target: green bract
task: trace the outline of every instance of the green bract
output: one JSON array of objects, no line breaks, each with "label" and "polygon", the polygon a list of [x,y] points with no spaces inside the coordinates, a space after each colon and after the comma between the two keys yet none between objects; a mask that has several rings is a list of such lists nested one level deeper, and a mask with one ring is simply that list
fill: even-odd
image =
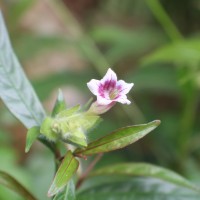
[{"label": "green bract", "polygon": [[64,110],[59,113],[53,118],[54,117],[49,117],[45,118],[40,128],[40,130],[41,134],[45,135],[49,140],[54,141],[60,139],[64,142],[83,147],[87,147],[87,139],[85,134],[92,128],[96,125],[100,118],[99,116],[95,115],[85,112],[79,112],[80,108],[80,105]]}]

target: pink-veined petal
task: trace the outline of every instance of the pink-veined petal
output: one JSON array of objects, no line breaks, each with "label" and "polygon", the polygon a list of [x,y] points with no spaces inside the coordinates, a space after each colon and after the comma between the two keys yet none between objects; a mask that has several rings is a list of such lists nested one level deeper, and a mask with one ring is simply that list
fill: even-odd
[{"label": "pink-veined petal", "polygon": [[113,100],[121,103],[124,104],[131,104],[131,101],[128,100],[126,95],[121,95],[123,96],[119,96],[117,99]]},{"label": "pink-veined petal", "polygon": [[98,104],[103,105],[108,105],[114,101],[101,97],[102,96],[97,96],[97,100]]},{"label": "pink-veined petal", "polygon": [[128,93],[134,85],[133,83],[126,83],[125,81],[121,80],[120,79],[117,83],[117,89],[119,86],[120,90],[120,94],[124,95]]},{"label": "pink-veined petal", "polygon": [[87,85],[90,91],[95,95],[99,95],[98,90],[99,89],[100,81],[95,79],[92,79],[91,81],[87,83]]},{"label": "pink-veined petal", "polygon": [[115,72],[110,68],[107,70],[107,72],[103,78],[102,80],[101,78],[101,82],[103,85],[106,81],[110,81],[117,82],[117,76]]}]

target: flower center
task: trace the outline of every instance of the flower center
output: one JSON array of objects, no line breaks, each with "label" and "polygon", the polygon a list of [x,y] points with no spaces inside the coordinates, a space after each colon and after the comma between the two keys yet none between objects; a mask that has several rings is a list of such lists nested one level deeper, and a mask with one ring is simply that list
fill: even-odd
[{"label": "flower center", "polygon": [[109,98],[112,100],[116,98],[118,94],[118,92],[115,88],[113,91],[112,89],[109,93]]}]

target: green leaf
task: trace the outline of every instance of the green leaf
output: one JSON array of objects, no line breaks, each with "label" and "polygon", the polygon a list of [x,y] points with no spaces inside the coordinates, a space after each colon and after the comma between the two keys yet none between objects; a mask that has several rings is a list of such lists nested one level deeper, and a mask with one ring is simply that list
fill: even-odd
[{"label": "green leaf", "polygon": [[68,109],[66,109],[57,114],[56,117],[56,118],[60,119],[58,118],[65,118],[70,117],[74,114],[78,112],[80,108],[80,105],[78,105],[73,107],[72,107]]},{"label": "green leaf", "polygon": [[14,191],[27,200],[36,200],[36,198],[23,186],[16,180],[8,174],[4,172],[0,171],[0,184],[12,190],[13,191]]},{"label": "green leaf", "polygon": [[3,20],[1,13],[0,14],[0,96],[3,101],[14,116],[18,118],[28,129],[35,126],[39,126],[45,116],[45,113],[41,104],[30,83],[26,77],[21,67],[19,62],[12,49],[5,26]]},{"label": "green leaf", "polygon": [[77,161],[71,152],[72,151],[68,151],[61,164],[57,172],[48,192],[48,196],[52,196],[56,194],[66,186],[69,181],[75,173],[77,171],[79,164],[78,159]]},{"label": "green leaf", "polygon": [[66,189],[62,192],[57,194],[53,200],[74,200],[76,199],[75,190],[75,186],[73,180],[71,179],[67,185]]},{"label": "green leaf", "polygon": [[[154,200],[200,200],[200,193],[188,189],[184,187],[180,187],[176,185],[157,179],[147,177],[143,177],[125,178],[121,176],[117,178],[114,176],[110,178],[102,176],[92,182],[86,183],[91,186],[79,192],[77,196],[77,200],[114,200]],[[101,179],[101,184],[96,184],[100,181]]]},{"label": "green leaf", "polygon": [[52,117],[55,117],[57,114],[66,109],[66,105],[62,91],[59,89],[58,96],[54,107],[52,113]]},{"label": "green leaf", "polygon": [[200,59],[200,39],[189,39],[187,40],[183,40],[179,42],[174,43],[169,45],[167,45],[158,49],[154,52],[151,54],[147,56],[142,60],[143,64],[148,64],[156,62],[171,62],[177,64],[183,64],[184,67],[186,64],[193,65],[199,63]]},{"label": "green leaf", "polygon": [[40,133],[40,127],[36,126],[31,128],[30,128],[27,133],[26,139],[26,143],[25,152],[27,153],[30,149],[32,145],[39,135]]},{"label": "green leaf", "polygon": [[119,129],[112,133],[106,136],[95,141],[90,143],[85,149],[78,149],[75,151],[75,155],[76,154],[90,155],[99,153],[112,151],[118,149],[125,147],[135,142],[140,139],[153,130],[160,124],[160,121],[158,119],[147,124],[137,125],[133,126],[129,126],[124,128]]},{"label": "green leaf", "polygon": [[143,163],[125,163],[123,164],[119,164],[106,167],[102,168],[91,173],[91,176],[113,175],[125,175],[130,177],[131,176],[144,176],[161,179],[161,180],[169,182],[178,186],[187,187],[185,188],[191,189],[196,191],[200,191],[195,185],[191,183],[187,180],[181,176],[174,172],[170,170],[166,169],[162,167],[156,166],[151,164]]}]

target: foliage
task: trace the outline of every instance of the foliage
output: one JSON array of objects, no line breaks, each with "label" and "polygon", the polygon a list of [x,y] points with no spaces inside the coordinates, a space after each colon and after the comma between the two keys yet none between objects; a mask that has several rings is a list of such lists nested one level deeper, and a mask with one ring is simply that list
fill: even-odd
[{"label": "foliage", "polygon": [[[11,145],[16,137],[20,147],[25,139],[18,136],[23,134],[18,122],[1,106],[0,118],[1,124],[0,136],[5,135],[7,139],[0,138],[0,153],[2,161],[0,177],[0,183],[19,194],[17,200],[33,193],[40,199],[47,199],[46,194],[52,178],[53,180],[49,190],[49,196],[54,196],[54,200],[111,199],[199,199],[199,189],[194,182],[199,183],[199,117],[198,113],[199,103],[199,35],[199,25],[195,22],[199,20],[198,4],[195,0],[179,2],[159,1],[160,0],[134,1],[129,0],[119,1],[106,0],[96,3],[94,8],[85,7],[84,12],[76,11],[76,7],[64,0],[66,6],[60,2],[48,1],[42,2],[40,7],[36,1],[21,0],[2,3],[6,20],[14,48],[31,80],[29,81],[12,49],[2,17],[0,19],[0,97],[11,113],[27,128],[25,152],[31,151],[28,157],[20,153],[23,163],[17,163],[15,146]],[[102,76],[106,70],[110,66],[116,70],[126,81],[135,83],[133,104],[129,107],[123,106],[118,106],[103,117],[104,121],[99,126],[99,116],[88,117],[87,111],[91,103],[81,106],[73,106],[82,102],[80,97],[66,103],[64,96],[60,89],[53,109],[46,106],[46,102],[55,89],[73,86],[86,100],[88,93],[85,83],[93,77]],[[41,7],[46,7],[57,27],[57,31],[46,33],[40,32],[42,21],[32,24],[28,15],[32,10],[37,17],[37,9]],[[0,199],[13,199],[15,194],[6,190],[4,187],[0,187]],[[162,121],[162,125],[141,142],[136,142],[145,136],[159,125],[159,120],[152,121],[156,116]],[[67,52],[66,62],[62,63],[63,68],[58,68],[60,56],[63,52]],[[36,143],[37,139],[52,151],[45,153],[40,145]],[[44,102],[48,112],[53,111],[47,117],[40,100]],[[52,154],[53,153],[56,171],[53,179]],[[32,68],[38,69],[39,78],[32,75]],[[37,172],[30,168],[40,163]],[[51,60],[54,66],[53,72],[49,64]],[[92,171],[94,166],[101,157],[96,169]],[[98,154],[94,159],[88,156]],[[44,11],[44,19],[49,17]],[[41,58],[44,60],[42,64],[38,63]],[[186,177],[192,181],[184,179],[180,174]],[[75,70],[74,65],[81,65]],[[13,133],[10,140],[9,131]],[[51,58],[55,55],[56,62]],[[102,158],[102,152],[107,154]],[[128,125],[137,123],[141,125]],[[77,21],[74,15],[80,19]],[[69,132],[74,138],[70,138]],[[73,144],[72,150],[69,144]],[[78,164],[80,171],[77,172]],[[76,128],[81,125],[81,129]]]}]

